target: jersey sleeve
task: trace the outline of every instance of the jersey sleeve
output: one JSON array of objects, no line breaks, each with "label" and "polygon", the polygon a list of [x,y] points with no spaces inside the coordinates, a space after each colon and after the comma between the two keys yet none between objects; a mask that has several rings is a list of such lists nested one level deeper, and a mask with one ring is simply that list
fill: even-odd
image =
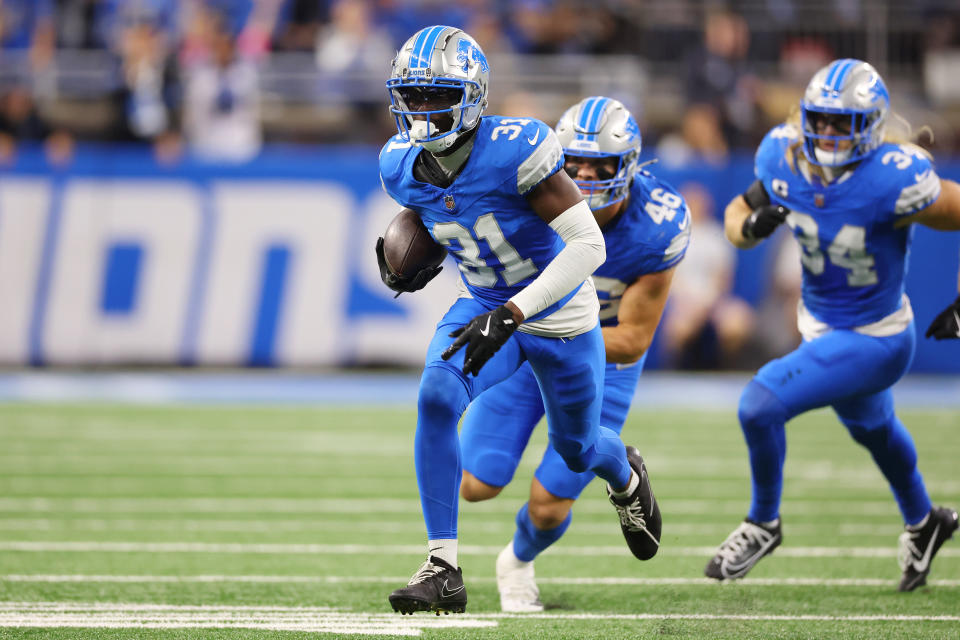
[{"label": "jersey sleeve", "polygon": [[689,245],[691,233],[690,212],[685,202],[681,210],[682,218],[676,229],[676,233],[670,238],[669,242],[662,253],[662,258],[658,270],[661,271],[675,266],[681,262],[684,257]]},{"label": "jersey sleeve", "polygon": [[[799,133],[794,125],[782,124],[769,131],[760,144],[756,152],[754,170],[756,178],[761,181],[772,201],[779,201],[778,190],[774,188],[773,181],[786,163],[786,156],[787,148],[799,139]],[[787,204],[780,200],[780,204]]]},{"label": "jersey sleeve", "polygon": [[941,187],[939,177],[935,171],[929,158],[918,151],[912,157],[911,165],[904,171],[897,171],[900,175],[891,198],[895,197],[893,204],[893,216],[898,217],[912,215],[932,204],[939,196]]},{"label": "jersey sleeve", "polygon": [[529,124],[523,127],[519,143],[517,175],[517,192],[521,195],[525,195],[542,182],[562,168],[564,157],[563,150],[553,129],[544,123],[537,120],[531,120]]},{"label": "jersey sleeve", "polygon": [[397,190],[398,181],[402,173],[403,162],[406,154],[411,149],[411,143],[405,141],[397,134],[388,140],[381,150],[378,161],[381,184],[384,190],[390,197],[399,202]]},{"label": "jersey sleeve", "polygon": [[[643,172],[635,181],[645,183],[631,197],[638,197],[642,204],[643,211],[638,213],[648,222],[637,246],[641,248],[640,259],[640,268],[643,273],[651,273],[666,270],[679,264],[684,257],[690,242],[691,232],[691,216],[688,205],[681,195],[669,184]],[[650,219],[654,224],[649,224]]]}]

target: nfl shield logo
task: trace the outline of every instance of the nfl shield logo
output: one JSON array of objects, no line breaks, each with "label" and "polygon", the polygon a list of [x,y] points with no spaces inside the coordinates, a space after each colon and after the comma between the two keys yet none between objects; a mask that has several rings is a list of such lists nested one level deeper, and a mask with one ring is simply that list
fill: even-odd
[{"label": "nfl shield logo", "polygon": [[445,195],[443,199],[445,207],[449,211],[453,211],[456,206],[454,199],[452,195]]},{"label": "nfl shield logo", "polygon": [[816,206],[822,208],[825,202],[825,198],[824,194],[820,193],[816,193],[814,196],[814,202]]}]

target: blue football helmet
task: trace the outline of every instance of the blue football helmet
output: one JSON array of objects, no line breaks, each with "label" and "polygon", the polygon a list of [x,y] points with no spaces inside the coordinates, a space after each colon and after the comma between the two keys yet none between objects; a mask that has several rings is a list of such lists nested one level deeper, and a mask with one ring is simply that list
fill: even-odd
[{"label": "blue football helmet", "polygon": [[386,83],[391,102],[389,109],[394,118],[401,137],[434,153],[441,152],[450,147],[463,133],[471,130],[477,125],[487,104],[487,91],[489,80],[489,65],[481,48],[468,34],[455,27],[436,25],[420,30],[405,42],[393,60],[391,74]]},{"label": "blue football helmet", "polygon": [[[626,197],[637,169],[642,143],[639,127],[635,119],[621,102],[607,97],[593,96],[584,99],[568,109],[561,117],[556,127],[556,132],[564,152],[568,169],[592,210],[596,210],[618,202]],[[577,180],[575,163],[595,161],[603,158],[610,158],[615,160],[610,171],[602,170],[598,167],[596,180]]]},{"label": "blue football helmet", "polygon": [[[823,166],[842,166],[862,159],[882,144],[887,116],[890,109],[889,93],[880,75],[871,64],[855,59],[839,59],[819,70],[812,78],[801,101],[801,110],[804,154],[811,163]],[[822,140],[837,142],[847,140],[852,141],[849,149],[831,151],[819,147],[817,143]],[[837,134],[828,135],[822,132],[824,125],[832,124]]]}]

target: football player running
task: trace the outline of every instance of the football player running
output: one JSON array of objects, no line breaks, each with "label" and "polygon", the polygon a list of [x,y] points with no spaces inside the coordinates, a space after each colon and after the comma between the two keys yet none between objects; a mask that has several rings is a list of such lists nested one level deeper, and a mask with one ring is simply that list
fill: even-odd
[{"label": "football player running", "polygon": [[[446,246],[460,269],[460,295],[440,322],[429,347],[419,389],[417,426],[414,442],[415,466],[428,540],[427,559],[406,585],[388,597],[394,609],[403,613],[425,610],[463,612],[468,601],[457,559],[458,494],[462,471],[457,424],[471,400],[528,361],[542,389],[553,445],[570,469],[593,472],[608,482],[629,545],[642,545],[643,504],[650,503],[650,490],[637,458],[630,456],[616,432],[600,426],[604,353],[596,292],[588,277],[605,259],[604,237],[575,183],[563,170],[563,151],[552,128],[534,119],[482,116],[487,103],[488,63],[478,44],[459,28],[438,25],[418,31],[402,47],[394,60],[387,86],[399,134],[388,141],[380,154],[380,175],[387,193],[402,206],[416,211],[435,240]],[[423,287],[437,271],[405,278],[383,278],[394,291],[413,291]],[[385,263],[381,238],[377,244],[378,263]]]},{"label": "football player running", "polygon": [[[565,169],[580,187],[604,235],[607,260],[592,274],[600,304],[599,316],[607,355],[600,424],[621,432],[655,330],[664,310],[674,270],[684,256],[690,236],[690,218],[685,202],[673,188],[637,167],[642,138],[636,120],[619,101],[604,97],[589,97],[566,110],[555,129],[565,155]],[[544,415],[544,405],[533,371],[526,362],[513,376],[481,394],[468,409],[460,435],[465,467],[461,494],[468,502],[494,498],[511,480],[533,430]],[[531,485],[529,499],[517,512],[514,537],[497,557],[496,572],[502,610],[509,612],[538,612],[543,610],[534,574],[533,559],[562,536],[571,522],[573,503],[594,477],[593,472],[572,472],[549,443]],[[643,508],[647,535],[640,559],[650,559],[659,549],[661,522],[658,504],[654,500]]]},{"label": "football player running", "polygon": [[[924,584],[937,549],[959,528],[957,511],[932,505],[917,465],[917,454],[910,434],[895,414],[891,387],[909,367],[916,347],[913,314],[903,284],[914,222],[939,230],[960,230],[960,184],[937,177],[927,152],[888,133],[889,95],[882,78],[868,62],[842,58],[819,70],[808,84],[797,116],[767,133],[756,154],[756,181],[725,208],[725,229],[728,239],[739,248],[752,247],[786,221],[802,249],[803,287],[797,323],[804,340],[796,350],[763,366],[740,396],[739,419],[748,447],[752,478],[752,500],[746,520],[725,540],[704,570],[707,576],[718,580],[740,578],[783,541],[779,509],[786,444],[784,424],[793,417],[817,407],[831,406],[854,440],[868,449],[890,486],[906,525],[899,539],[900,591],[910,591]],[[932,322],[927,337],[960,338],[960,297]]]}]

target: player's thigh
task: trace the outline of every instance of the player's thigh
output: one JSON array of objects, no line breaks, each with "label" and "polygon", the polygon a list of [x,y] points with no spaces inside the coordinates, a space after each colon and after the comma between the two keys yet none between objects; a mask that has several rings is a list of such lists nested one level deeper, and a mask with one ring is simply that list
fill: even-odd
[{"label": "player's thigh", "polygon": [[460,438],[464,469],[486,484],[502,488],[511,481],[533,430],[544,414],[544,410],[540,390],[529,363],[524,363],[514,374],[478,395],[470,405],[464,417]]},{"label": "player's thigh", "polygon": [[894,403],[892,390],[888,388],[878,393],[852,396],[833,403],[832,407],[841,421],[849,427],[857,426],[869,429],[878,426],[888,424],[894,416]]},{"label": "player's thigh", "polygon": [[[456,339],[449,336],[452,331],[467,324],[474,317],[489,310],[471,298],[460,298],[451,307],[438,324],[427,351],[424,374],[421,378],[421,395],[424,391],[424,386],[434,384],[462,384],[471,399],[510,376],[524,362],[524,355],[517,340],[512,336],[482,368],[477,376],[463,374],[463,368],[466,346],[462,347],[448,360],[443,360],[442,354]],[[430,369],[443,370],[440,374]]]},{"label": "player's thigh", "polygon": [[605,370],[605,355],[601,330],[597,326],[592,330],[571,338],[557,339],[523,334],[520,341],[524,352],[530,363],[541,390],[551,438],[562,433],[566,438],[585,439],[592,438],[599,426],[600,411]]},{"label": "player's thigh", "polygon": [[851,397],[876,394],[890,387],[904,374],[912,359],[915,342],[912,324],[905,332],[893,336],[878,338],[846,330],[835,330],[813,340],[803,342],[797,349],[783,357],[772,361],[760,369],[755,379],[774,393],[787,408],[791,417],[812,408],[830,405]]}]

